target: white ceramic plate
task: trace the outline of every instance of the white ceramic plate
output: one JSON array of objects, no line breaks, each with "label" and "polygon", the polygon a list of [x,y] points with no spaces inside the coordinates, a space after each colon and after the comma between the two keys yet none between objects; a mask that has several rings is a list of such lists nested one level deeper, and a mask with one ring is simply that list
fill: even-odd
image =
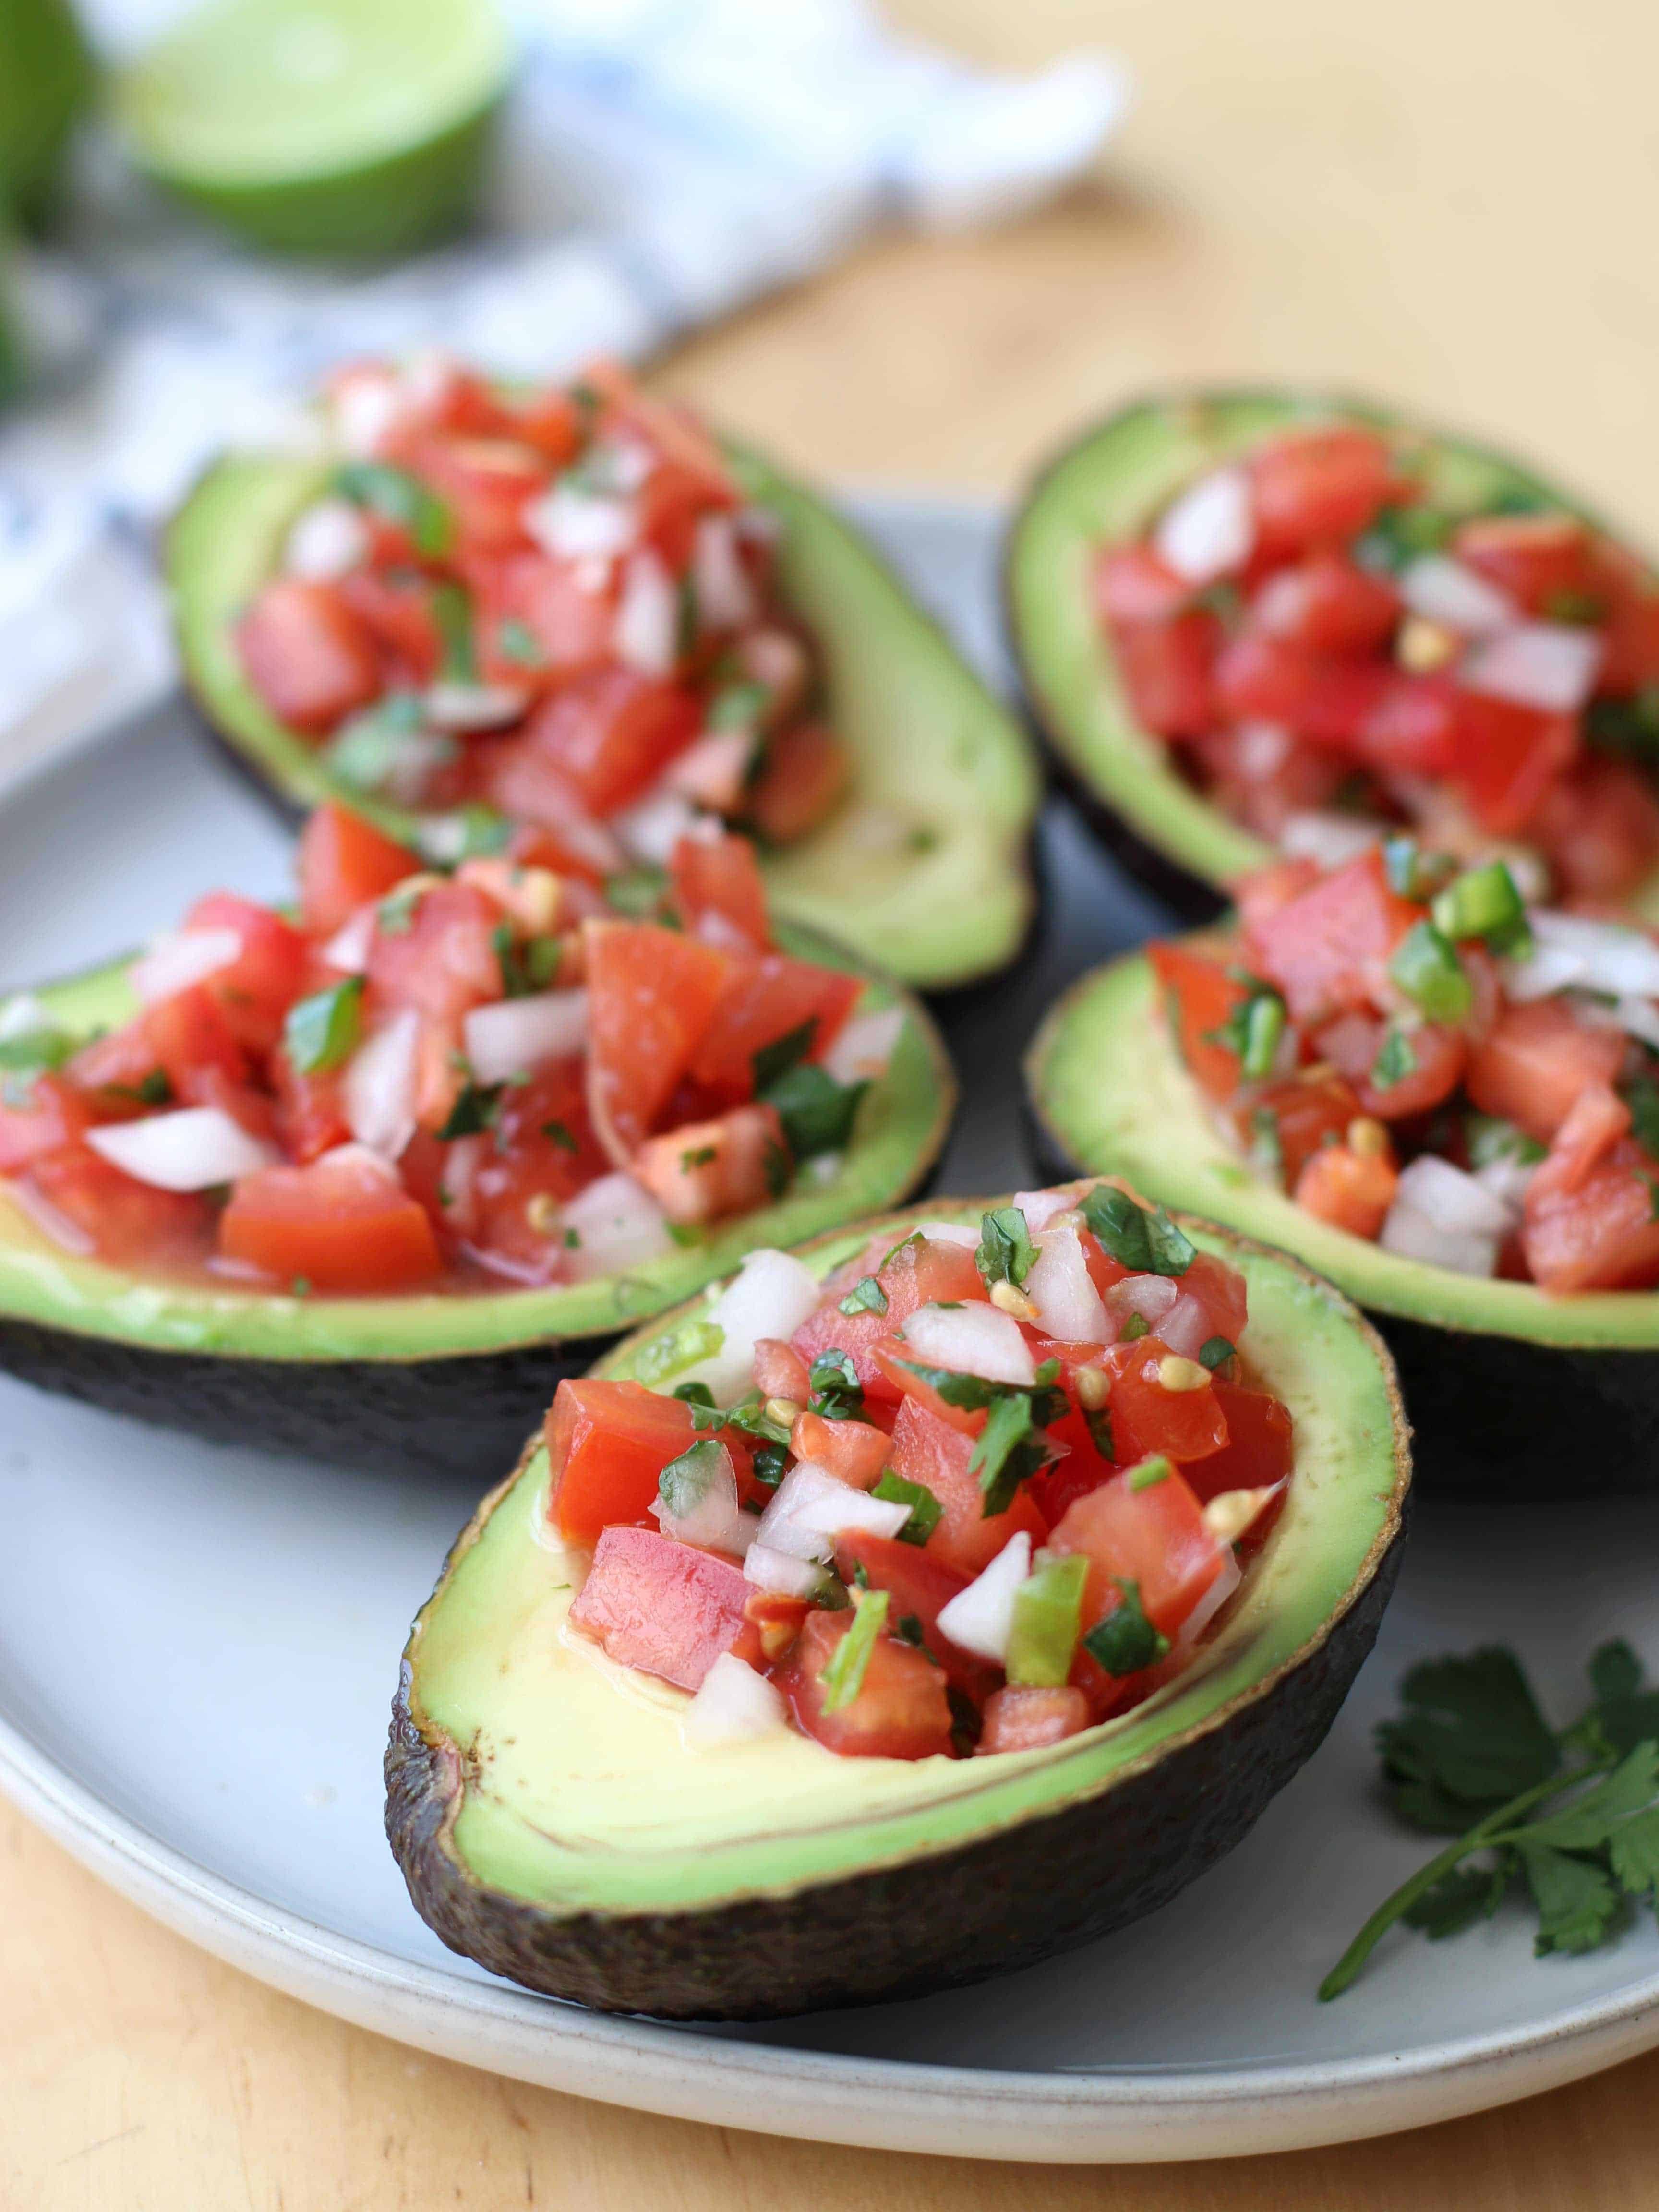
[{"label": "white ceramic plate", "polygon": [[[880,2147],[1032,2160],[1125,2160],[1235,2154],[1359,2136],[1450,2116],[1553,2086],[1659,2042],[1659,1940],[1650,1918],[1607,1952],[1535,1964],[1519,1911],[1445,1946],[1396,1937],[1349,1996],[1322,2008],[1313,1989],[1368,1911],[1423,1855],[1374,1802],[1371,1729],[1412,1657],[1501,1638],[1522,1646],[1562,1716],[1580,1702],[1577,1669],[1593,1643],[1617,1632],[1659,1656],[1659,1495],[1652,1505],[1469,1510],[1425,1502],[1382,1641],[1325,1747],[1234,1855],[1158,1915],[1114,1938],[1023,1975],[939,1998],[757,2028],[697,2030],[606,2018],[528,1995],[454,1959],[416,1917],[380,1832],[380,1757],[402,1638],[474,1496],[428,1480],[397,1482],[175,1437],[0,1382],[0,1782],[52,1834],[138,1903],[222,1956],[327,2010],[428,2050],[557,2088],[720,2124]],[[0,814],[0,987],[91,962],[171,921],[190,896],[221,883],[271,896],[284,888],[288,842],[262,805],[171,707],[14,790]],[[1151,927],[1152,912],[1100,861],[1071,817],[1054,810],[1044,829],[1051,896],[1042,945],[1016,976],[968,997],[948,1017],[963,1066],[1000,1068],[1000,1087],[978,1091],[952,1148],[945,1188],[998,1190],[1030,1180],[1017,1095],[1006,1075],[1041,1009],[1067,975]],[[990,520],[976,511],[886,501],[871,511],[897,553],[994,665]]]}]

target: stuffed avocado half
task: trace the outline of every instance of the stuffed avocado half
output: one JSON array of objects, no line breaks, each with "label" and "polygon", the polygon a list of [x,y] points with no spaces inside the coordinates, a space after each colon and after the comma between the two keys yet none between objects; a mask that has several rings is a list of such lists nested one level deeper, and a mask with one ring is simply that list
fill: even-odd
[{"label": "stuffed avocado half", "polygon": [[1559,895],[1648,909],[1659,896],[1659,820],[1646,728],[1659,661],[1659,581],[1583,504],[1522,464],[1373,404],[1318,392],[1202,389],[1153,395],[1119,410],[1057,456],[1035,482],[1008,534],[1004,591],[1011,643],[1036,722],[1099,830],[1130,866],[1193,921],[1212,919],[1237,878],[1284,852],[1334,860],[1372,817],[1461,854],[1526,849]]},{"label": "stuffed avocado half", "polygon": [[[946,988],[993,972],[1014,957],[1033,912],[1026,850],[1040,785],[1025,735],[860,532],[813,494],[740,446],[716,447],[625,386],[614,441],[625,483],[647,423],[681,455],[690,434],[705,479],[720,471],[718,529],[736,518],[699,601],[707,546],[688,556],[685,513],[669,513],[642,555],[545,555],[545,547],[601,542],[609,517],[657,501],[656,483],[693,480],[682,457],[629,495],[592,492],[593,456],[553,463],[544,407],[526,471],[540,540],[502,522],[486,485],[482,552],[468,538],[477,477],[436,500],[484,446],[391,447],[410,465],[347,464],[347,481],[368,495],[376,550],[398,526],[372,503],[393,479],[422,514],[458,517],[434,605],[437,722],[392,736],[417,763],[416,786],[383,776],[387,703],[419,719],[409,574],[439,575],[434,556],[373,550],[373,635],[330,631],[320,665],[353,651],[380,654],[381,675],[334,692],[307,725],[304,699],[286,719],[250,678],[246,618],[264,587],[281,574],[318,514],[338,524],[340,462],[270,453],[228,455],[205,473],[170,526],[165,562],[186,680],[210,726],[264,788],[294,808],[343,799],[394,835],[449,841],[484,802],[517,820],[551,821],[572,794],[589,811],[585,848],[648,856],[667,810],[708,805],[768,839],[768,879],[780,913],[836,935],[911,983]],[[698,645],[694,626],[716,587],[770,596],[777,611],[760,644]],[[650,766],[638,775],[594,735],[597,715]],[[605,664],[605,625],[625,619],[631,661]],[[682,650],[647,634],[677,605]],[[465,768],[419,769],[458,739]],[[534,691],[514,728],[512,696],[520,679]],[[467,697],[482,702],[477,729],[457,729]],[[795,719],[769,736],[767,685],[778,713]],[[323,610],[325,624],[357,620],[337,603]],[[491,451],[526,453],[497,428]],[[559,763],[550,801],[546,759]]]},{"label": "stuffed avocado half", "polygon": [[[1288,1413],[1288,1478],[1272,1492],[1230,1492],[1271,1508],[1223,1587],[1235,1595],[1163,1672],[1112,1681],[1169,1644],[1073,1670],[1090,1704],[1064,1726],[1004,1734],[998,1698],[1079,1699],[1078,1690],[998,1692],[985,1707],[980,1756],[886,1738],[892,1756],[836,1756],[854,1749],[799,1658],[807,1634],[778,1663],[796,1724],[698,1729],[713,1674],[694,1696],[593,1646],[590,1583],[603,1557],[562,1538],[569,1431],[549,1427],[564,1469],[556,1477],[540,1436],[459,1540],[406,1649],[386,1760],[388,1836],[419,1911],[450,1946],[527,1986],[603,2008],[680,2017],[758,2018],[917,1993],[1024,1966],[1154,1911],[1237,1842],[1323,1736],[1375,1635],[1397,1567],[1409,1474],[1408,1435],[1386,1350],[1347,1301],[1285,1256],[1184,1218],[1171,1240],[1243,1277],[1249,1304],[1241,1345],[1249,1388]],[[896,1589],[896,1640],[878,1644],[927,1689],[932,1664],[977,1694],[1002,1674],[972,1657],[1001,1649],[1010,1683],[1042,1674],[926,1596],[922,1569],[975,1537],[934,1474],[945,1512],[916,1549],[857,1533],[837,1539],[833,1562],[855,1610],[805,1613],[845,1650],[878,1592]],[[895,1294],[908,1247],[947,1269],[954,1224],[974,1260],[983,1216],[1006,1200],[951,1201],[815,1240],[795,1255],[830,1289],[794,1341],[810,1350],[825,1333],[862,1341],[863,1320],[838,1331],[834,1293],[890,1242],[878,1273]],[[671,1379],[708,1303],[701,1299],[641,1331],[602,1362],[597,1377]],[[1091,1488],[1082,1431],[1072,1452],[1035,1478],[1054,1522],[1022,1589],[1036,1596],[1064,1565],[1065,1526]],[[1168,1462],[1092,1475],[1143,1502],[1194,1495]],[[890,1494],[912,1401],[901,1398],[890,1468],[860,1508]],[[968,1589],[969,1609],[1029,1536],[1018,1534]],[[1072,1213],[1036,1231],[1039,1252],[1073,1237]],[[729,1656],[713,1663],[746,1678],[745,1708],[769,1689]],[[1133,1585],[1118,1583],[1126,1619],[1150,1635]],[[751,1544],[771,1545],[782,1489]],[[959,1327],[963,1308],[939,1304],[931,1326]],[[771,1622],[790,1601],[772,1598],[748,1615]],[[1020,1492],[1002,1521],[1042,1511]],[[979,1313],[1024,1310],[1006,1291]],[[611,1535],[653,1544],[649,1521]],[[756,1375],[787,1348],[757,1345]],[[787,1574],[770,1554],[750,1583]],[[1139,1584],[1153,1617],[1163,1601],[1151,1578]],[[864,1317],[871,1292],[854,1288],[850,1311]]]},{"label": "stuffed avocado half", "polygon": [[[256,1441],[337,1462],[480,1474],[515,1451],[562,1376],[582,1370],[614,1336],[732,1267],[753,1243],[806,1237],[905,1194],[923,1179],[943,1144],[954,1106],[955,1085],[941,1040],[921,1006],[885,979],[867,975],[860,1006],[903,1012],[890,1060],[860,1100],[845,1146],[821,1175],[802,1171],[772,1203],[685,1232],[665,1250],[585,1280],[527,1286],[443,1283],[394,1295],[332,1295],[298,1283],[290,1293],[193,1273],[152,1272],[71,1248],[0,1181],[0,1366],[27,1381],[131,1415],[225,1442]],[[71,1039],[121,1031],[139,1006],[123,961],[28,994],[34,1017]],[[775,939],[783,953],[865,975],[859,962],[805,930],[780,926]]]}]

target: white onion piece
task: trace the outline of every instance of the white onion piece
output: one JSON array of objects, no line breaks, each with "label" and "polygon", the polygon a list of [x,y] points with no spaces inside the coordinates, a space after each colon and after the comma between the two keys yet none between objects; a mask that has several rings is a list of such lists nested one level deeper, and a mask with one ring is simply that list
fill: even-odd
[{"label": "white onion piece", "polygon": [[1492,1277],[1496,1267],[1499,1239],[1445,1229],[1412,1206],[1395,1200],[1378,1239],[1382,1249],[1404,1257],[1473,1277]]},{"label": "white onion piece", "polygon": [[561,483],[524,507],[520,519],[523,528],[546,552],[562,558],[612,560],[625,553],[635,541],[638,523],[632,504],[624,499],[587,493],[568,483]]},{"label": "white onion piece", "polygon": [[901,1334],[910,1352],[926,1364],[1022,1388],[1032,1386],[1036,1370],[1029,1346],[1014,1318],[989,1303],[975,1300],[956,1306],[930,1304],[915,1310],[903,1323]]},{"label": "white onion piece", "polygon": [[763,1337],[789,1340],[819,1304],[823,1291],[819,1279],[793,1256],[769,1247],[749,1253],[735,1279],[716,1297],[703,1316],[723,1330],[722,1348],[683,1372],[679,1381],[702,1381],[722,1407],[735,1403],[751,1385],[756,1340]]},{"label": "white onion piece", "polygon": [[790,1556],[827,1561],[831,1553],[833,1529],[806,1525],[803,1517],[809,1508],[823,1503],[832,1521],[837,1491],[848,1491],[851,1496],[862,1496],[815,1462],[803,1461],[792,1467],[769,1502],[759,1523],[758,1541]]},{"label": "white onion piece", "polygon": [[1382,824],[1339,813],[1312,811],[1291,814],[1285,822],[1277,840],[1281,852],[1289,857],[1307,859],[1325,870],[1339,868],[1368,852],[1380,842],[1384,833]]},{"label": "white onion piece", "polygon": [[0,1008],[0,1042],[52,1028],[52,1018],[40,1000],[31,993],[23,992],[9,998]]},{"label": "white onion piece", "polygon": [[1621,996],[1611,1008],[1602,1009],[1612,1024],[1638,1038],[1659,1051],[1659,1010],[1651,1000],[1631,996]]},{"label": "white onion piece", "polygon": [[1154,1334],[1181,1295],[1177,1283],[1170,1278],[1152,1274],[1133,1274],[1109,1286],[1103,1297],[1103,1303],[1120,1334],[1131,1318],[1137,1316],[1146,1323],[1148,1331]]},{"label": "white onion piece", "polygon": [[1158,1335],[1172,1352],[1194,1359],[1204,1344],[1215,1334],[1209,1312],[1203,1302],[1188,1293],[1180,1292],[1163,1317],[1158,1327]]},{"label": "white onion piece", "polygon": [[757,741],[751,731],[741,726],[707,730],[670,764],[663,777],[664,787],[672,793],[720,812],[732,810],[739,802]]},{"label": "white onion piece", "polygon": [[1243,1575],[1237,1560],[1229,1552],[1217,1576],[1181,1627],[1172,1646],[1172,1656],[1182,1658],[1195,1646],[1206,1627],[1239,1587]]},{"label": "white onion piece", "polygon": [[346,574],[365,558],[369,548],[369,532],[361,512],[343,498],[326,498],[306,508],[292,526],[285,543],[284,566],[288,574],[310,581],[331,582]]},{"label": "white onion piece", "polygon": [[1296,741],[1292,732],[1281,726],[1262,721],[1251,721],[1241,725],[1234,734],[1232,758],[1238,774],[1249,782],[1266,781],[1273,777],[1289,757]]},{"label": "white onion piece", "polygon": [[1050,1337],[1077,1343],[1105,1344],[1109,1328],[1105,1307],[1091,1278],[1077,1227],[1064,1222],[1036,1233],[1037,1255],[1024,1286],[1036,1309],[1036,1326]]},{"label": "white onion piece", "polygon": [[176,1192],[198,1191],[228,1182],[273,1164],[276,1155],[219,1107],[191,1107],[87,1131],[86,1143],[131,1178],[154,1187]]},{"label": "white onion piece", "polygon": [[1475,646],[1459,667],[1458,680],[1468,689],[1553,713],[1577,714],[1591,696],[1605,652],[1604,640],[1594,630],[1567,624],[1535,623],[1521,624]]},{"label": "white onion piece", "polygon": [[1200,478],[1167,509],[1154,531],[1155,549],[1168,568],[1190,583],[1202,585],[1243,565],[1253,549],[1255,536],[1249,480],[1241,469],[1224,468]]},{"label": "white onion piece", "polygon": [[738,551],[738,538],[732,517],[718,514],[703,516],[696,525],[693,548],[691,579],[699,628],[707,630],[739,629],[754,620],[758,611],[750,583]]},{"label": "white onion piece", "polygon": [[1006,1662],[1017,1593],[1030,1575],[1031,1550],[1030,1534],[1020,1530],[972,1583],[950,1600],[937,1615],[939,1632],[962,1650],[1000,1664]]},{"label": "white onion piece", "polygon": [[411,1008],[397,1013],[359,1048],[344,1067],[342,1088],[346,1121],[355,1138],[362,1144],[391,1161],[399,1158],[413,1136],[416,1126],[415,1103],[421,1019]]},{"label": "white onion piece", "polygon": [[635,863],[666,867],[682,837],[699,836],[708,819],[682,793],[668,787],[655,791],[611,819],[608,826]]},{"label": "white onion piece", "polygon": [[1433,1154],[1423,1154],[1401,1170],[1397,1187],[1398,1194],[1416,1209],[1450,1231],[1481,1235],[1502,1235],[1508,1225],[1505,1207],[1468,1174]]},{"label": "white onion piece", "polygon": [[330,413],[334,437],[347,457],[362,460],[372,458],[400,413],[404,399],[395,372],[367,368],[342,378],[331,394]]},{"label": "white onion piece", "polygon": [[743,1514],[739,1508],[736,1477],[729,1450],[720,1445],[715,1468],[691,1511],[680,1516],[672,1512],[659,1494],[650,1508],[664,1534],[687,1544],[742,1556],[755,1536],[759,1524],[755,1516]]},{"label": "white onion piece", "polygon": [[950,1244],[969,1250],[975,1250],[981,1240],[981,1231],[962,1224],[934,1221],[925,1221],[916,1224],[916,1231],[929,1241]]},{"label": "white onion piece", "polygon": [[1511,1227],[1518,1224],[1522,1216],[1525,1198],[1538,1164],[1510,1157],[1495,1159],[1474,1171],[1474,1179],[1508,1212]]},{"label": "white onion piece", "polygon": [[234,928],[216,927],[165,933],[153,939],[148,950],[128,969],[128,980],[143,1005],[153,1005],[190,988],[240,958],[243,939]]},{"label": "white onion piece", "polygon": [[672,673],[677,661],[679,619],[678,593],[665,562],[652,550],[641,550],[629,560],[612,630],[612,647],[620,659],[647,675],[660,677]]},{"label": "white onion piece", "polygon": [[574,1232],[579,1242],[565,1254],[566,1273],[578,1282],[643,1264],[672,1249],[673,1243],[663,1211],[653,1196],[625,1173],[617,1172],[594,1180],[564,1206],[559,1220],[565,1233]]},{"label": "white onion piece", "polygon": [[1472,637],[1487,636],[1519,623],[1522,618],[1517,606],[1505,595],[1470,568],[1448,556],[1424,555],[1408,563],[1398,580],[1398,589],[1407,607],[1419,617]]},{"label": "white onion piece", "polygon": [[1073,1194],[1060,1190],[1017,1191],[1012,1201],[1025,1218],[1028,1229],[1033,1237],[1048,1226],[1060,1214],[1074,1210],[1075,1201]]},{"label": "white onion piece", "polygon": [[1638,929],[1550,910],[1532,912],[1528,918],[1536,950],[1531,958],[1505,963],[1505,985],[1511,997],[1534,998],[1546,994],[1539,987],[1540,974],[1553,978],[1551,989],[1573,985],[1619,997],[1659,998],[1659,944]]},{"label": "white onion piece", "polygon": [[835,1081],[843,1085],[878,1078],[885,1072],[904,1027],[906,1010],[899,1005],[854,1014],[843,1026],[824,1054],[821,1064]]},{"label": "white onion piece", "polygon": [[495,1002],[468,1011],[462,1022],[465,1048],[476,1081],[485,1085],[498,1084],[550,1060],[573,1056],[583,1048],[588,1032],[588,994],[584,988],[542,993]]},{"label": "white onion piece", "polygon": [[792,1516],[794,1527],[832,1538],[849,1530],[861,1530],[885,1539],[894,1539],[909,1519],[913,1510],[907,1503],[877,1498],[846,1483],[836,1480],[835,1492],[825,1492],[799,1506]]},{"label": "white onion piece", "polygon": [[778,1551],[757,1540],[751,1544],[744,1559],[744,1578],[755,1586],[768,1592],[793,1596],[812,1597],[823,1583],[823,1569],[821,1564]]},{"label": "white onion piece", "polygon": [[332,1147],[319,1156],[315,1164],[349,1165],[360,1171],[374,1171],[390,1182],[400,1182],[398,1169],[380,1153],[356,1141],[349,1140]]},{"label": "white onion piece", "polygon": [[716,1656],[692,1699],[681,1722],[683,1741],[691,1749],[703,1749],[765,1735],[787,1724],[784,1699],[772,1682],[729,1650]]},{"label": "white onion piece", "polygon": [[321,957],[327,965],[345,975],[362,975],[368,968],[378,919],[378,903],[372,902],[361,908],[322,948]]},{"label": "white onion piece", "polygon": [[514,722],[525,711],[529,695],[511,686],[440,681],[428,686],[422,696],[422,708],[426,719],[438,729],[463,731],[498,728]]}]

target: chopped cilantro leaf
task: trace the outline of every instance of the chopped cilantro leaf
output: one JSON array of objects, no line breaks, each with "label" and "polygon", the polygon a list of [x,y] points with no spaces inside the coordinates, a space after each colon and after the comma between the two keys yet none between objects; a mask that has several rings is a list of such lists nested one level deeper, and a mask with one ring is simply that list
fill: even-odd
[{"label": "chopped cilantro leaf", "polygon": [[499,1116],[503,1085],[481,1086],[469,1080],[464,1085],[442,1127],[436,1132],[440,1140],[446,1141],[480,1133],[494,1127]]},{"label": "chopped cilantro leaf", "polygon": [[811,1051],[817,1029],[817,1018],[814,1016],[762,1047],[750,1056],[754,1090],[757,1097],[765,1095],[780,1079],[805,1058]]},{"label": "chopped cilantro leaf", "polygon": [[361,1036],[361,1009],[365,984],[362,975],[353,975],[295,1001],[289,1009],[283,1024],[283,1044],[295,1071],[304,1075],[338,1069],[353,1053]]},{"label": "chopped cilantro leaf", "polygon": [[547,657],[538,639],[525,623],[515,617],[507,617],[498,623],[496,633],[496,651],[500,657],[527,668],[538,668],[547,665]]},{"label": "chopped cilantro leaf", "polygon": [[1169,1277],[1183,1276],[1196,1255],[1195,1249],[1162,1207],[1148,1211],[1123,1192],[1108,1184],[1091,1188],[1082,1203],[1085,1223],[1109,1255],[1133,1273],[1154,1273]]},{"label": "chopped cilantro leaf", "polygon": [[889,1310],[889,1299],[875,1276],[866,1275],[838,1303],[838,1310],[842,1315],[851,1317],[865,1312],[884,1316]]},{"label": "chopped cilantro leaf", "polygon": [[659,919],[658,910],[666,893],[668,880],[665,872],[659,868],[642,866],[607,878],[604,885],[604,897],[613,909],[634,919]]},{"label": "chopped cilantro leaf", "polygon": [[828,1714],[838,1711],[854,1703],[862,1688],[872,1653],[884,1625],[890,1603],[888,1592],[866,1589],[859,1595],[853,1620],[819,1676],[825,1691],[822,1711]]},{"label": "chopped cilantro leaf", "polygon": [[1370,1078],[1372,1086],[1377,1090],[1385,1090],[1403,1080],[1416,1070],[1418,1064],[1416,1054],[1405,1031],[1397,1026],[1390,1026],[1373,1062]]},{"label": "chopped cilantro leaf", "polygon": [[981,1218],[981,1234],[975,1255],[979,1273],[988,1286],[1000,1280],[1023,1286],[1037,1256],[1024,1212],[1012,1205],[986,1212]]},{"label": "chopped cilantro leaf", "polygon": [[942,1518],[943,1506],[934,1492],[923,1484],[899,1476],[890,1468],[884,1471],[869,1494],[884,1502],[908,1504],[911,1516],[898,1531],[899,1540],[916,1546],[924,1546]]},{"label": "chopped cilantro leaf", "polygon": [[428,887],[425,884],[413,883],[397,890],[380,901],[376,914],[376,927],[380,934],[391,936],[407,933],[412,929],[416,911]]},{"label": "chopped cilantro leaf", "polygon": [[1120,1603],[1083,1637],[1084,1646],[1105,1673],[1119,1678],[1144,1670],[1168,1654],[1170,1640],[1154,1627],[1144,1611],[1138,1581],[1115,1577],[1120,1594]]},{"label": "chopped cilantro leaf", "polygon": [[864,1394],[854,1362],[847,1351],[833,1347],[817,1355],[809,1370],[809,1410],[830,1419],[856,1417],[863,1409]]},{"label": "chopped cilantro leaf", "polygon": [[1200,1364],[1212,1371],[1218,1370],[1235,1357],[1237,1348],[1231,1340],[1221,1335],[1215,1335],[1206,1340],[1200,1349],[1198,1355]]},{"label": "chopped cilantro leaf", "polygon": [[334,471],[333,488],[344,497],[406,532],[417,552],[428,557],[441,556],[450,550],[453,538],[453,524],[448,507],[422,483],[410,472],[380,461],[364,460],[344,463]]},{"label": "chopped cilantro leaf", "polygon": [[541,1124],[541,1133],[559,1149],[573,1153],[580,1151],[579,1140],[562,1120],[553,1119]]},{"label": "chopped cilantro leaf", "polygon": [[869,1085],[863,1081],[844,1085],[837,1083],[821,1066],[802,1060],[758,1090],[757,1095],[776,1110],[795,1159],[805,1159],[845,1148],[857,1109]]}]

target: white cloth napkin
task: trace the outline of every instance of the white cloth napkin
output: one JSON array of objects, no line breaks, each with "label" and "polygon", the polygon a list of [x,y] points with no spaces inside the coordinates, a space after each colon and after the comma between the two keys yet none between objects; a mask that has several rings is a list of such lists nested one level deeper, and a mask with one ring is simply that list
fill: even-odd
[{"label": "white cloth napkin", "polygon": [[[242,255],[137,185],[107,143],[88,149],[68,254],[28,268],[36,320],[66,366],[52,390],[0,431],[0,781],[160,696],[172,680],[172,660],[150,550],[155,528],[214,451],[281,431],[301,392],[330,361],[351,351],[404,351],[434,341],[501,371],[562,373],[599,350],[635,356],[825,264],[878,223],[957,226],[1006,218],[1048,195],[1085,167],[1121,115],[1128,94],[1123,71],[1106,57],[1079,53],[1022,81],[994,76],[887,32],[860,0],[520,0],[513,13],[523,52],[480,235],[381,272],[316,270]],[[88,0],[94,33],[109,52],[131,49],[179,13],[179,0]]]}]

